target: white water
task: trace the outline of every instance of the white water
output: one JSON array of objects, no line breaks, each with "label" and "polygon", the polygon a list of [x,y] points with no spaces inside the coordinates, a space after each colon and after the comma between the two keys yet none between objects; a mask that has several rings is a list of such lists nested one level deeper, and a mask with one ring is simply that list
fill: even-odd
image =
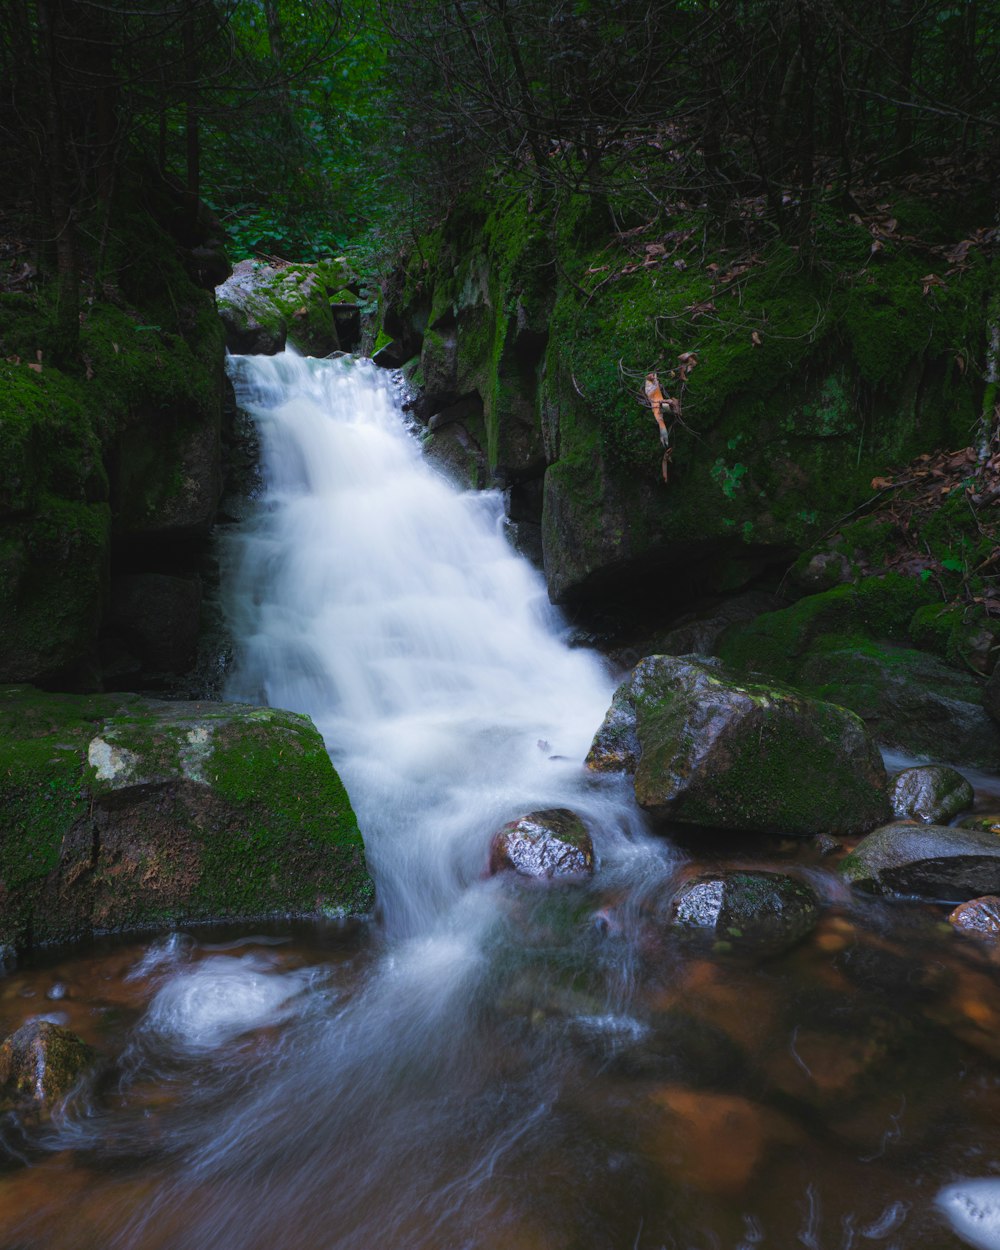
[{"label": "white water", "polygon": [[426,464],[415,438],[406,431],[388,375],[365,362],[317,360],[289,355],[236,358],[232,370],[241,403],[259,424],[266,484],[266,505],[230,551],[228,578],[240,661],[226,696],[308,712],[323,733],[358,814],[388,931],[394,936],[426,932],[485,869],[490,834],[507,820],[537,808],[584,805],[604,855],[628,852],[622,833],[635,818],[616,796],[610,800],[581,773],[581,761],[610,701],[614,684],[594,655],[565,647],[539,575],[503,539],[499,496],[459,492]]}]

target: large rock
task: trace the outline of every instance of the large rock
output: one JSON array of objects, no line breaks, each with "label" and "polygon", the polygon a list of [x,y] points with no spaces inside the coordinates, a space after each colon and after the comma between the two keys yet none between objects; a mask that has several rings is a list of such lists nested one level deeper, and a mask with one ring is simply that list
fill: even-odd
[{"label": "large rock", "polygon": [[772,952],[792,946],[813,929],[819,916],[819,903],[815,892],[806,884],[779,873],[730,870],[696,877],[685,882],[671,901],[670,921],[677,929],[711,936],[717,941],[740,948]]},{"label": "large rock", "polygon": [[306,354],[325,355],[342,348],[337,327],[356,300],[357,277],[342,259],[306,264],[273,266],[250,260],[239,262],[228,279],[217,288],[216,295],[219,313],[225,328],[227,346],[235,354],[274,354],[283,350],[288,340]]},{"label": "large rock", "polygon": [[917,896],[948,902],[958,902],[1000,892],[1000,839],[994,834],[972,829],[896,822],[877,829],[861,841],[841,865],[841,870],[852,883],[872,893]]},{"label": "large rock", "polygon": [[356,819],[319,734],[307,717],[275,709],[216,703],[159,702],[125,694],[86,697],[45,695],[26,687],[0,688],[0,944],[17,948],[98,931],[235,917],[369,910],[373,896]]},{"label": "large rock", "polygon": [[782,835],[845,834],[863,832],[889,817],[885,770],[878,752],[859,718],[849,711],[781,688],[738,681],[717,662],[690,657],[652,656],[642,661],[618,690],[586,760],[594,771],[623,770],[634,774],[635,794],[641,806],[659,819]]}]

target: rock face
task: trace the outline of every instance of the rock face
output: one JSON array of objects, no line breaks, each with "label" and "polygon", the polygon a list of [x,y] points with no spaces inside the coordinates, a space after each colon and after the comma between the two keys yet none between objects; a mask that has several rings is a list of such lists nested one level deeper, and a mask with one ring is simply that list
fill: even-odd
[{"label": "rock face", "polygon": [[635,793],[640,806],[662,820],[776,834],[846,834],[866,831],[889,816],[885,774],[880,755],[859,719],[847,710],[784,689],[736,681],[719,663],[691,657],[651,656],[641,662],[619,689],[587,757],[587,766],[596,771],[623,770],[634,774]]},{"label": "rock face", "polygon": [[971,784],[957,771],[946,766],[934,765],[906,769],[893,777],[890,786],[890,798],[895,816],[900,819],[913,818],[928,823],[945,823],[963,811],[972,807],[974,794]]},{"label": "rock face", "polygon": [[715,939],[741,947],[773,951],[792,946],[815,927],[820,911],[817,897],[810,887],[785,875],[769,872],[730,871],[700,876],[684,883],[671,903],[670,921],[676,928],[712,935]]},{"label": "rock face", "polygon": [[93,1061],[94,1051],[74,1034],[48,1021],[35,1019],[27,1022],[0,1045],[0,1093],[13,1099],[28,1099],[41,1103],[50,1103],[66,1095]]},{"label": "rock face", "polygon": [[212,919],[337,910],[361,914],[370,908],[373,894],[356,819],[319,734],[307,717],[274,709],[229,704],[160,702],[132,695],[46,696],[25,687],[6,687],[0,693],[0,942],[16,948],[102,931]]},{"label": "rock face", "polygon": [[506,871],[540,880],[579,880],[592,876],[594,869],[594,855],[592,841],[581,819],[569,809],[549,809],[531,813],[507,824],[493,836],[490,849],[489,871],[491,875]]},{"label": "rock face", "polygon": [[841,865],[841,870],[852,883],[872,893],[917,896],[944,901],[958,902],[1000,892],[1000,839],[994,834],[972,829],[932,825],[920,826],[896,822],[878,829],[862,840]]}]

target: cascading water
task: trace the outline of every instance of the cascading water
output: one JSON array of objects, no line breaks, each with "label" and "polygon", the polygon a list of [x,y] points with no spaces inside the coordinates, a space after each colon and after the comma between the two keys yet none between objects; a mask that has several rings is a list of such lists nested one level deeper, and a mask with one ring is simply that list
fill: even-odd
[{"label": "cascading water", "polygon": [[428,467],[403,425],[388,377],[369,363],[322,361],[288,355],[237,358],[233,371],[240,402],[258,420],[267,488],[265,507],[236,543],[230,576],[239,661],[227,695],[307,712],[323,733],[360,818],[388,932],[397,937],[433,927],[484,869],[490,833],[510,817],[544,807],[584,805],[599,830],[605,856],[625,853],[637,832],[630,807],[582,783],[580,763],[610,701],[612,684],[594,656],[565,646],[539,578],[502,538],[500,501],[495,494],[460,493]]},{"label": "cascading water", "polygon": [[[935,917],[897,902],[894,916],[833,886],[809,844],[720,844],[703,831],[697,853],[704,861],[797,863],[833,900],[813,937],[765,962],[672,939],[666,917],[680,857],[663,838],[649,838],[623,783],[588,776],[579,763],[611,697],[612,682],[595,657],[566,648],[538,577],[503,541],[498,499],[457,491],[428,468],[394,401],[391,380],[368,364],[282,357],[233,359],[234,381],[261,434],[266,490],[255,515],[223,553],[238,660],[228,695],[309,712],[323,732],[359,815],[379,895],[379,923],[353,930],[330,923],[227,937],[218,931],[94,951],[0,980],[5,1026],[42,1011],[99,1045],[105,1064],[44,1123],[0,1115],[0,1250],[733,1250],[801,1246],[809,1250],[922,1250],[951,1244],[944,1219],[971,1245],[1000,1248],[1000,1195],[995,1181],[960,1182],[1000,1171],[997,1122],[1000,992],[983,964],[945,946]],[[546,889],[484,876],[491,832],[516,815],[554,805],[576,809],[591,829],[600,866],[592,883]]]}]

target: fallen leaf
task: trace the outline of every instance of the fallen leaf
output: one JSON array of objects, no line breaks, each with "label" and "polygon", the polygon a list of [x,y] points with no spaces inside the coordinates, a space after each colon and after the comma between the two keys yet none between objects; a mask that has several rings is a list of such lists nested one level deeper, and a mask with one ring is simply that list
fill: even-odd
[{"label": "fallen leaf", "polygon": [[755,330],[751,332],[751,340],[754,347],[761,347],[763,341],[759,331]]},{"label": "fallen leaf", "polygon": [[893,487],[893,483],[891,479],[884,477],[874,477],[870,484],[871,489],[880,491],[881,490],[889,489]]},{"label": "fallen leaf", "polygon": [[946,287],[947,284],[937,275],[932,273],[922,277],[920,280],[923,290],[923,295],[927,295],[932,287]]}]

